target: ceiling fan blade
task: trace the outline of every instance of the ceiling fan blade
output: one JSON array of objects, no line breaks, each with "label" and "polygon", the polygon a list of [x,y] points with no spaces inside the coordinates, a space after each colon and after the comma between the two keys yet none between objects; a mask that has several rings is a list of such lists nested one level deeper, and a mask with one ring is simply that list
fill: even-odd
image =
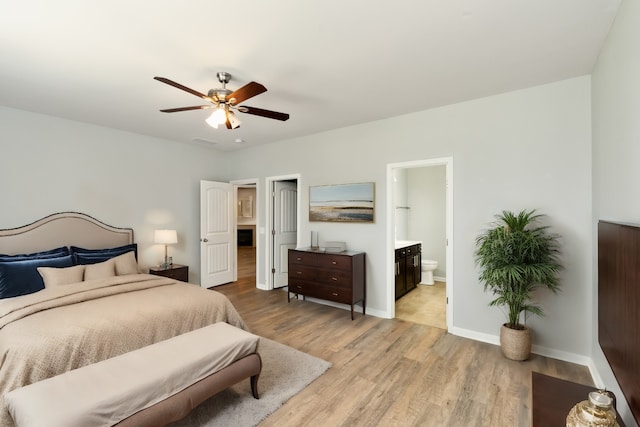
[{"label": "ceiling fan blade", "polygon": [[233,98],[236,100],[233,103],[237,105],[250,98],[265,92],[268,90],[264,86],[256,82],[252,81],[233,92],[227,96],[227,100]]},{"label": "ceiling fan blade", "polygon": [[206,100],[210,100],[210,98],[206,95],[173,81],[163,77],[154,77],[155,80],[159,81],[187,92],[194,95],[202,98]]},{"label": "ceiling fan blade", "polygon": [[289,114],[277,112],[269,110],[252,107],[246,106],[242,106],[238,108],[238,111],[245,113],[264,117],[278,120],[285,121],[289,119]]},{"label": "ceiling fan blade", "polygon": [[204,109],[208,109],[214,107],[211,105],[202,105],[200,106],[196,106],[184,107],[165,109],[161,109],[160,111],[165,113],[169,113],[194,110]]}]

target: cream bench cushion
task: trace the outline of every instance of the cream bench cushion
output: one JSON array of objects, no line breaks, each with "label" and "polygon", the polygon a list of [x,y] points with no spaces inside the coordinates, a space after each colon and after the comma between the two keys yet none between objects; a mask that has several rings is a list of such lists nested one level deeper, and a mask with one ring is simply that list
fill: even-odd
[{"label": "cream bench cushion", "polygon": [[257,351],[259,337],[226,323],[220,322],[125,354],[90,365],[11,391],[5,395],[6,404],[17,426],[44,427],[77,427],[113,425],[148,407],[154,405],[242,358]]}]

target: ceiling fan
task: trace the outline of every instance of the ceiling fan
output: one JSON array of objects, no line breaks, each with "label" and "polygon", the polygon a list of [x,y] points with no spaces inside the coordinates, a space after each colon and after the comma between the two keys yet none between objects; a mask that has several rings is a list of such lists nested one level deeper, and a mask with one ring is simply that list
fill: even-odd
[{"label": "ceiling fan", "polygon": [[284,121],[289,120],[289,114],[272,111],[243,105],[238,105],[246,100],[267,91],[263,85],[252,81],[233,92],[226,88],[226,84],[231,80],[231,74],[224,72],[218,72],[217,77],[223,87],[209,90],[207,95],[204,94],[163,77],[154,77],[154,79],[192,94],[201,98],[209,102],[211,104],[204,105],[174,108],[168,109],[161,109],[160,112],[170,113],[184,111],[206,109],[215,109],[213,113],[205,122],[217,129],[219,125],[225,125],[227,129],[234,129],[240,127],[240,122],[234,114],[234,110],[243,113]]}]

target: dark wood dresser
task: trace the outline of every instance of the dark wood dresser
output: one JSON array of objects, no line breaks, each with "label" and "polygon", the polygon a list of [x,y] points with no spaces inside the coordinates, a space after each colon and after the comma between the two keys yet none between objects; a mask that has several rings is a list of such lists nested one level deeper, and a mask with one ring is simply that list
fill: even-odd
[{"label": "dark wood dresser", "polygon": [[311,248],[290,249],[288,255],[288,290],[287,294],[289,302],[291,293],[351,305],[351,319],[354,320],[354,304],[361,301],[364,315],[366,311],[365,252],[346,251],[337,253],[322,252]]}]

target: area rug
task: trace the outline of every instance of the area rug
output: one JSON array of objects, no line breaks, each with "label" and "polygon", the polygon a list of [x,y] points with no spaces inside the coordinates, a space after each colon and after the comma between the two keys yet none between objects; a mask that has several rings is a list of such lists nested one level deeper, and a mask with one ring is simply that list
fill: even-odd
[{"label": "area rug", "polygon": [[256,400],[252,396],[248,379],[243,381],[207,400],[193,411],[185,418],[169,426],[173,427],[214,427],[225,426],[244,427],[255,426],[267,417],[293,396],[302,390],[331,367],[331,363],[315,357],[274,341],[260,337],[259,351],[263,364],[258,384],[260,399]]}]

